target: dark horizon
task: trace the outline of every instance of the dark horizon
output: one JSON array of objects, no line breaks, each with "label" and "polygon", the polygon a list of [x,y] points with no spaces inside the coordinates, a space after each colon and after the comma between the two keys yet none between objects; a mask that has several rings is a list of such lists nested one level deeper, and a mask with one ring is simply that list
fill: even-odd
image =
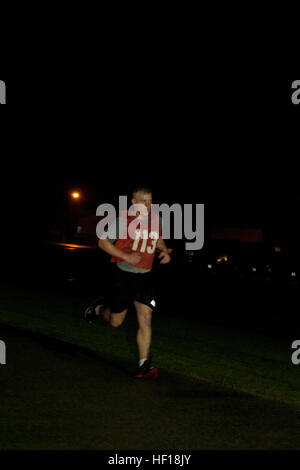
[{"label": "dark horizon", "polygon": [[229,225],[247,223],[260,224],[267,219],[284,221],[286,225],[297,226],[296,212],[300,198],[300,187],[297,180],[297,161],[293,159],[262,160],[258,158],[254,161],[252,156],[240,160],[221,162],[216,166],[214,162],[205,162],[193,171],[183,173],[175,162],[161,179],[149,171],[146,178],[140,178],[137,172],[127,168],[114,168],[113,164],[94,166],[75,165],[54,167],[42,165],[27,168],[26,172],[16,173],[13,164],[4,171],[3,176],[13,182],[4,187],[10,192],[11,199],[7,199],[7,193],[3,195],[6,211],[16,210],[19,217],[23,211],[33,210],[39,212],[42,220],[46,211],[52,213],[64,203],[67,191],[78,189],[83,192],[87,209],[90,212],[103,202],[118,202],[118,195],[130,195],[131,188],[138,182],[148,182],[152,186],[154,199],[157,203],[205,203],[211,210],[210,216],[220,218],[224,224],[227,216]]}]

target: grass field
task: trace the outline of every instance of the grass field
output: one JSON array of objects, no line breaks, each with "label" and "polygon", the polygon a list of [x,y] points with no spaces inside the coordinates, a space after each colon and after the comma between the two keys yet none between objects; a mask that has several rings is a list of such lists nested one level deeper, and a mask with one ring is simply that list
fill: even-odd
[{"label": "grass field", "polygon": [[[130,376],[136,366],[136,322],[134,312],[130,312],[123,326],[115,330],[104,324],[88,325],[82,319],[82,310],[87,299],[77,291],[54,291],[7,285],[2,285],[0,292],[0,323],[41,335],[28,337],[4,328],[0,336],[7,343],[7,364],[1,367],[1,388],[3,392],[3,405],[1,409],[0,444],[2,449],[243,449],[299,449],[300,435],[299,427],[300,379],[297,367],[291,363],[291,341],[270,338],[254,333],[227,328],[207,325],[186,316],[172,318],[158,310],[154,315],[152,355],[161,372],[159,380],[153,383],[137,382]],[[54,346],[42,339],[46,336],[62,341]],[[60,344],[81,346],[84,349],[62,349]]]}]

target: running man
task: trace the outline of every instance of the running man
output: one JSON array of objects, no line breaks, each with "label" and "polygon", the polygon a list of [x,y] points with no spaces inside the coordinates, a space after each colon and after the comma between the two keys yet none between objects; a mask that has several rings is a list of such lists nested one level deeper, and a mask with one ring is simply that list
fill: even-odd
[{"label": "running man", "polygon": [[[152,190],[146,186],[137,186],[132,193],[131,204],[141,204],[142,212],[137,212],[137,216],[129,216],[128,212],[121,214],[115,223],[117,238],[113,239],[109,235],[104,239],[99,240],[98,247],[111,256],[111,261],[114,265],[112,286],[108,302],[104,303],[103,298],[96,299],[92,305],[85,310],[85,317],[88,322],[92,322],[97,315],[101,315],[104,320],[113,327],[119,327],[125,319],[129,305],[133,302],[137,315],[138,329],[136,338],[139,356],[139,363],[135,378],[157,378],[158,370],[152,366],[150,355],[152,332],[152,314],[156,305],[156,299],[151,271],[157,250],[161,264],[168,264],[171,259],[166,244],[162,238],[160,218],[151,213],[152,197]],[[128,230],[130,225],[134,220],[137,225],[134,235]],[[154,228],[150,223],[154,221]],[[125,233],[125,237],[120,234]]]}]

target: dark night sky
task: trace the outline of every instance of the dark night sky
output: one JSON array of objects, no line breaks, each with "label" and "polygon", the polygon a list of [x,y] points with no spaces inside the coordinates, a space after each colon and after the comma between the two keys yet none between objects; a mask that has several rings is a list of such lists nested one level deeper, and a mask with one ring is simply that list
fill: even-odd
[{"label": "dark night sky", "polygon": [[290,80],[249,79],[245,82],[227,77],[225,81],[204,79],[189,86],[156,78],[156,87],[139,85],[123,86],[113,83],[100,91],[93,81],[85,89],[85,102],[78,105],[72,99],[72,92],[62,83],[58,91],[59,104],[55,109],[50,105],[43,107],[37,100],[44,96],[44,89],[37,84],[34,89],[37,99],[30,114],[23,109],[12,121],[12,114],[7,121],[10,127],[3,141],[1,152],[2,160],[1,187],[5,203],[3,210],[6,221],[17,218],[31,230],[35,225],[31,219],[43,221],[52,217],[59,212],[64,191],[72,186],[82,188],[87,197],[87,204],[92,212],[100,202],[109,202],[118,194],[127,194],[136,181],[151,182],[158,202],[206,203],[208,220],[219,225],[282,226],[283,222],[289,231],[298,223],[298,208],[300,200],[300,188],[297,169],[299,156],[298,134],[300,113],[290,102]]}]

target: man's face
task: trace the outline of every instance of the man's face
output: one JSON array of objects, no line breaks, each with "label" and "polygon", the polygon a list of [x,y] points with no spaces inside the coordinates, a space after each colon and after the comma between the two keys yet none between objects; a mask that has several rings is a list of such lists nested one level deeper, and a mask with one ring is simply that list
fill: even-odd
[{"label": "man's face", "polygon": [[135,198],[132,199],[132,204],[141,204],[145,206],[147,209],[149,215],[151,211],[152,199],[152,194],[150,193],[145,193],[141,191],[140,191],[135,194]]}]

